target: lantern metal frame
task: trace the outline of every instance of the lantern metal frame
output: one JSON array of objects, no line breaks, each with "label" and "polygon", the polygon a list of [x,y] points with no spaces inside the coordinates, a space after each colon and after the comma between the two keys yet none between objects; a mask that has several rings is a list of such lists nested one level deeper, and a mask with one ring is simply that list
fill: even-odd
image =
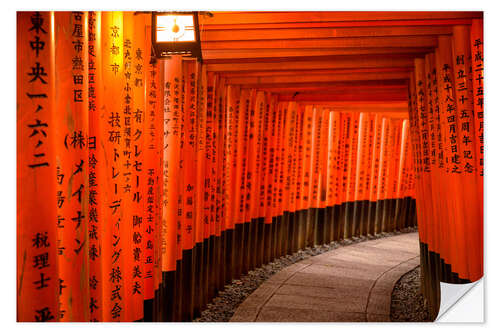
[{"label": "lantern metal frame", "polygon": [[[153,12],[152,15],[151,31],[152,35],[152,44],[156,58],[167,58],[174,55],[178,55],[197,58],[198,60],[202,61],[202,57],[198,12],[183,12],[174,11],[170,12]],[[163,16],[165,15],[192,16],[195,36],[196,41],[193,41],[156,42],[157,38],[157,27],[156,22],[158,16]]]}]

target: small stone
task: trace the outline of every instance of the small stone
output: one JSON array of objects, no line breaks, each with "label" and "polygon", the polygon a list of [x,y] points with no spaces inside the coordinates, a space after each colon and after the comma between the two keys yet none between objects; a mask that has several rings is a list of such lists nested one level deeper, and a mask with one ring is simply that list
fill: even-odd
[{"label": "small stone", "polygon": [[427,322],[432,321],[429,314],[427,303],[420,291],[420,267],[416,267],[416,268],[402,276],[395,286],[392,293],[391,308],[391,321],[398,322]]}]

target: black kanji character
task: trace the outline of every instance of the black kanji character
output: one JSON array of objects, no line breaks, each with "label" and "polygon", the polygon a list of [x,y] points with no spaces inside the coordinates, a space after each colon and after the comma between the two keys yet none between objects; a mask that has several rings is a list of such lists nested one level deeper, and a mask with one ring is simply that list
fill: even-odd
[{"label": "black kanji character", "polygon": [[112,318],[115,319],[121,316],[121,313],[122,309],[119,305],[118,303],[115,303],[112,310],[111,311]]},{"label": "black kanji character", "polygon": [[139,293],[137,294],[141,294],[140,290],[141,288],[141,286],[138,281],[135,281],[133,287],[132,293],[133,295]]},{"label": "black kanji character", "polygon": [[98,281],[95,275],[93,275],[89,280],[89,284],[90,288],[93,288],[91,289],[96,290],[98,283]]},{"label": "black kanji character", "polygon": [[140,267],[141,266],[137,265],[133,267],[133,278],[140,278],[142,277],[142,273],[140,269]]},{"label": "black kanji character", "polygon": [[117,210],[121,203],[121,199],[119,200],[117,200],[112,203],[113,204],[109,206],[109,208],[113,208],[112,215],[116,213]]},{"label": "black kanji character", "polygon": [[35,268],[42,269],[50,266],[49,261],[49,254],[48,252],[37,255],[35,255],[33,259],[33,267]]},{"label": "black kanji character", "polygon": [[114,288],[111,292],[111,300],[114,300],[118,298],[120,300],[122,300],[121,293],[121,285],[117,284],[119,285],[115,285],[115,290]]},{"label": "black kanji character", "polygon": [[40,280],[33,282],[33,284],[38,285],[36,288],[37,290],[40,289],[48,287],[47,281],[49,281],[52,279],[49,277],[45,277],[45,275],[42,271],[40,274]]},{"label": "black kanji character", "polygon": [[32,72],[27,74],[30,76],[34,76],[33,77],[29,82],[33,82],[37,79],[39,79],[42,84],[47,84],[47,82],[42,78],[48,75],[47,74],[44,69],[44,67],[40,66],[40,64],[41,63],[37,62],[35,63],[35,67],[31,67]]},{"label": "black kanji character", "polygon": [[35,310],[35,311],[37,314],[35,316],[35,321],[38,322],[46,322],[54,319],[54,317],[50,311],[51,310],[47,307],[44,308],[39,310]]},{"label": "black kanji character", "polygon": [[71,136],[71,141],[70,145],[74,147],[72,148],[76,148],[78,146],[81,150],[84,146],[85,148],[85,138],[82,132],[83,131],[74,131],[72,135]]},{"label": "black kanji character", "polygon": [[44,233],[36,233],[35,237],[32,239],[33,243],[33,247],[36,247],[37,249],[41,247],[49,247],[50,245],[50,243],[48,241],[48,233],[46,232],[42,232]]},{"label": "black kanji character", "polygon": [[82,24],[74,24],[74,29],[72,35],[74,37],[80,38],[83,37],[83,32],[82,28],[83,28]]},{"label": "black kanji character", "polygon": [[36,57],[38,57],[39,53],[39,51],[44,49],[45,43],[46,42],[40,41],[40,40],[39,36],[35,36],[35,40],[34,41],[30,41],[30,46],[33,51],[34,49],[36,53]]},{"label": "black kanji character", "polygon": [[85,244],[85,241],[81,242],[79,241],[81,240],[75,239],[76,242],[78,247],[74,249],[74,252],[78,255]]},{"label": "black kanji character", "polygon": [[73,175],[77,175],[76,174],[83,171],[83,167],[82,169],[84,162],[84,160],[80,160],[82,161],[78,164],[75,164],[76,168],[77,168],[73,174]]},{"label": "black kanji character", "polygon": [[116,268],[112,268],[112,269],[109,275],[110,275],[110,277],[109,281],[113,283],[120,283],[120,282],[122,278],[120,268],[118,265]]},{"label": "black kanji character", "polygon": [[117,251],[115,250],[112,255],[112,262],[113,264],[117,262],[119,260],[121,253],[122,249],[120,249]]},{"label": "black kanji character", "polygon": [[84,69],[83,59],[79,56],[76,56],[72,58],[72,69],[75,70],[79,70],[83,71]]},{"label": "black kanji character", "polygon": [[62,295],[63,289],[67,288],[66,284],[65,286],[64,284],[64,280],[59,278],[59,295]]},{"label": "black kanji character", "polygon": [[72,198],[73,197],[76,195],[78,195],[78,202],[81,203],[82,191],[84,188],[83,184],[81,184],[79,188],[72,194]]},{"label": "black kanji character", "polygon": [[86,218],[84,217],[86,216],[83,216],[81,211],[77,211],[77,216],[72,218],[72,221],[76,222],[75,230],[76,228],[77,230],[80,226],[82,219]]},{"label": "black kanji character", "polygon": [[39,34],[41,30],[44,34],[45,33],[47,32],[42,28],[44,20],[43,18],[40,14],[40,12],[36,12],[31,16],[30,20],[31,19],[32,26],[29,30],[29,31],[36,30],[34,31],[38,34]]},{"label": "black kanji character", "polygon": [[90,305],[89,303],[90,312],[92,313],[99,308],[96,304],[97,300],[92,297],[90,297]]}]

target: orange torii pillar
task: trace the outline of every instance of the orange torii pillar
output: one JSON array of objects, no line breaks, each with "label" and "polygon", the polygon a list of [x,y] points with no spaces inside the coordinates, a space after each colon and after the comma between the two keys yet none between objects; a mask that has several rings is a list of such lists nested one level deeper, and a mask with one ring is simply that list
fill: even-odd
[{"label": "orange torii pillar", "polygon": [[17,221],[17,321],[59,321],[59,299],[57,235],[56,186],[54,179],[56,174],[54,133],[52,129],[56,115],[52,111],[55,77],[53,58],[55,50],[52,30],[54,15],[48,12],[17,12],[17,52],[18,56],[17,69],[17,200],[18,204]]},{"label": "orange torii pillar", "polygon": [[180,162],[181,109],[182,95],[182,66],[180,57],[174,57],[161,62],[161,74],[163,78],[163,117],[164,121],[163,138],[163,198],[162,235],[162,264],[164,296],[167,300],[164,321],[180,320],[181,286],[180,282],[182,278],[180,261],[182,253],[178,253],[178,244],[181,244],[181,237],[177,225],[177,220],[179,200]]}]

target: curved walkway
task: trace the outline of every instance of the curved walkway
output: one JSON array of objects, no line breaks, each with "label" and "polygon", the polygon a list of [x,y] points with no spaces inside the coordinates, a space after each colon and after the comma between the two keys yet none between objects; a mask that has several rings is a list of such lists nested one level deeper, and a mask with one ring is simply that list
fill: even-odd
[{"label": "curved walkway", "polygon": [[235,322],[372,322],[390,321],[391,294],[394,286],[400,277],[420,264],[419,253],[418,233],[414,232],[355,244],[339,248],[292,265],[275,274],[250,295],[237,309],[231,320]]}]

